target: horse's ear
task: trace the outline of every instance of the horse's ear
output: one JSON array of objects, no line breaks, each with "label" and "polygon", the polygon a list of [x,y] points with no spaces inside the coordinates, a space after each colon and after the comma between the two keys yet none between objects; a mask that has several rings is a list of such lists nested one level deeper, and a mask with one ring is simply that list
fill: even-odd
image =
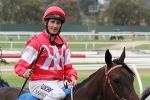
[{"label": "horse's ear", "polygon": [[125,53],[125,46],[123,50],[123,51],[120,57],[119,56],[119,61],[124,62],[125,56],[126,56]]},{"label": "horse's ear", "polygon": [[110,67],[112,63],[112,56],[110,52],[109,53],[109,49],[107,49],[105,53],[105,63],[106,63],[108,67]]}]

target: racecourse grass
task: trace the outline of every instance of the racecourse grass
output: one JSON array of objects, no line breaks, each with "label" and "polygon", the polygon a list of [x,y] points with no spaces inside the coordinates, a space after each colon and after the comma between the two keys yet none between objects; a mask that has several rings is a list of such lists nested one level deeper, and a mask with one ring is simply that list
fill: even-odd
[{"label": "racecourse grass", "polygon": [[[26,41],[30,39],[32,37],[26,36],[21,36],[19,40],[17,37],[18,36],[10,36],[9,38],[9,35],[7,40],[5,37],[0,37],[0,41],[4,41],[15,42],[13,41],[21,42],[25,42],[23,43],[13,43],[13,45],[12,45],[9,43],[0,43],[0,45],[3,51],[4,50],[24,50]],[[108,36],[106,38],[105,36],[105,40],[103,37],[99,37],[99,39],[95,39],[93,36],[90,40],[89,37],[80,36],[79,38],[79,35],[77,39],[73,38],[75,37],[69,38],[68,36],[64,36],[64,38],[65,38],[67,42],[93,42],[93,43],[96,42],[118,42],[122,43],[123,42],[128,42],[132,40],[128,37],[127,37],[123,40],[110,40]],[[110,48],[108,47],[115,45],[113,44],[95,44],[95,46],[93,49],[93,44],[88,44],[86,49],[85,47],[85,44],[69,44],[70,49],[71,51],[80,50],[86,51],[93,50],[106,50],[106,48]],[[141,46],[135,46],[134,50],[146,50],[150,50],[150,46],[146,45],[142,46],[144,45],[139,45]],[[144,37],[136,37],[136,40],[134,41],[149,41]],[[126,50],[133,50],[132,48],[126,48]]]},{"label": "racecourse grass", "polygon": [[[12,86],[18,86],[22,87],[23,83],[24,85],[25,79],[20,77],[19,77],[13,72],[1,72],[1,77]],[[138,69],[138,71],[140,75],[142,82],[144,90],[149,84],[150,86],[150,77],[149,79],[150,72],[149,74],[150,70],[150,69]],[[78,75],[79,77],[78,81],[80,82],[87,78],[87,77],[96,71],[97,70],[77,70]],[[135,76],[134,86],[136,93],[140,96],[139,86],[137,80]],[[27,82],[26,87],[28,87],[28,83]]]}]

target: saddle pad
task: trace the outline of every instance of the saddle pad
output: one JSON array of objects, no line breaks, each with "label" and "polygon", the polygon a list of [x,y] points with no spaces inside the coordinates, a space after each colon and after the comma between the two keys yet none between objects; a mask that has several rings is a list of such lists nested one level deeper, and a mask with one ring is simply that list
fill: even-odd
[{"label": "saddle pad", "polygon": [[4,84],[0,84],[0,88],[5,87],[10,87],[8,83],[2,83]]},{"label": "saddle pad", "polygon": [[17,100],[41,100],[39,99],[38,99],[33,96],[32,95],[29,91],[28,93],[25,93],[20,96]]}]

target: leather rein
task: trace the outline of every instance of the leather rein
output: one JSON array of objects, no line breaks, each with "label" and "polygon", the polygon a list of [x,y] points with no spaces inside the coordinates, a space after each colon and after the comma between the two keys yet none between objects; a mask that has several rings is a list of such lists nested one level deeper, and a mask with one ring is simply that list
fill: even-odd
[{"label": "leather rein", "polygon": [[111,83],[110,79],[108,74],[112,71],[117,68],[121,68],[123,66],[121,65],[117,65],[113,67],[108,70],[107,69],[107,64],[105,67],[105,74],[106,78],[105,83],[105,90],[104,94],[105,92],[104,96],[104,100],[106,100],[106,94],[107,90],[106,92],[107,89],[106,84],[107,86],[107,82],[111,88],[112,91],[118,99],[119,100],[127,100],[124,98],[120,97]]}]

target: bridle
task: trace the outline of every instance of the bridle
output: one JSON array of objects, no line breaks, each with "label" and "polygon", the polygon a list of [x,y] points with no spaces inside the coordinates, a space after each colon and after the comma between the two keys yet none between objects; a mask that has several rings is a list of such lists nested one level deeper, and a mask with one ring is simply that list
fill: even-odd
[{"label": "bridle", "polygon": [[106,90],[107,87],[106,86],[108,81],[109,86],[110,86],[112,91],[118,99],[119,100],[127,100],[124,98],[120,97],[111,83],[110,79],[108,74],[113,70],[117,68],[121,68],[123,66],[121,65],[117,65],[113,67],[108,70],[107,69],[107,65],[103,68],[105,68],[105,74],[106,78],[105,83],[105,90],[104,94],[105,92],[104,96],[104,100],[106,100],[106,92],[107,88]]}]

